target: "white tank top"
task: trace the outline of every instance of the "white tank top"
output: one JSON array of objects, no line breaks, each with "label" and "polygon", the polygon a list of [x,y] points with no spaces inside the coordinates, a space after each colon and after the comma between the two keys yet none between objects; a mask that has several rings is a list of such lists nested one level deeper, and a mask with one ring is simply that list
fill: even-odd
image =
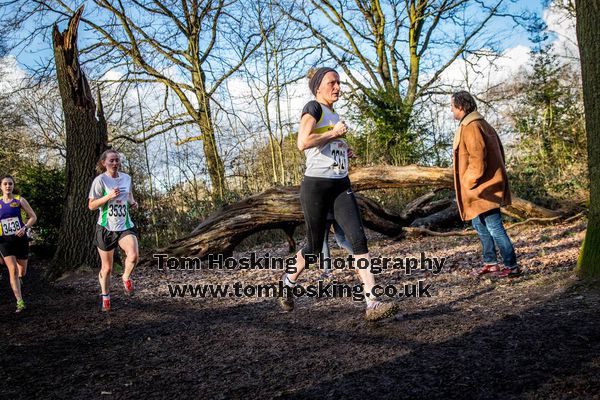
[{"label": "white tank top", "polygon": [[[304,150],[306,158],[306,167],[305,176],[338,179],[348,176],[348,146],[345,140],[339,138],[334,139],[319,147],[314,147]],[[323,134],[333,129],[335,125],[340,119],[337,113],[326,106],[320,104],[322,111],[321,116],[311,133],[314,134]]]}]

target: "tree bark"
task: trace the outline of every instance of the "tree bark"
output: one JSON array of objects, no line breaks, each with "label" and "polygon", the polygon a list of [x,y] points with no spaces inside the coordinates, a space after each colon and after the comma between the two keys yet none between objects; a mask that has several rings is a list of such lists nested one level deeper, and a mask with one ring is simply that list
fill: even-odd
[{"label": "tree bark", "polygon": [[95,164],[100,155],[107,147],[107,128],[99,95],[97,108],[86,77],[78,60],[77,37],[77,29],[83,10],[82,5],[70,19],[67,29],[61,33],[55,23],[53,30],[53,45],[57,76],[64,114],[66,133],[66,190],[61,223],[57,240],[58,246],[48,273],[50,279],[56,279],[65,272],[86,265],[90,266],[98,263],[98,256],[93,240],[96,215],[88,210],[87,203],[88,191],[95,174]]},{"label": "tree bark", "polygon": [[582,71],[583,91],[587,138],[589,179],[590,185],[590,196],[588,226],[586,234],[579,258],[577,271],[581,277],[592,280],[600,278],[600,96],[600,40],[600,29],[598,23],[598,15],[600,11],[600,0],[576,0],[577,33]]},{"label": "tree bark", "polygon": [[[203,147],[206,163],[207,171],[211,181],[211,192],[215,200],[223,200],[225,195],[226,186],[224,165],[217,146],[214,126],[212,118],[210,103],[210,97],[207,91],[205,74],[199,62],[193,62],[195,70],[192,74],[192,81],[194,86],[196,98],[199,105],[197,115],[197,121],[200,128]],[[194,39],[193,48],[196,49],[197,45],[197,35],[193,35]]]},{"label": "tree bark", "polygon": [[434,228],[445,228],[453,226],[461,220],[458,208],[454,201],[450,206],[442,210],[435,212],[430,215],[420,218],[415,219],[410,225],[411,227]]}]

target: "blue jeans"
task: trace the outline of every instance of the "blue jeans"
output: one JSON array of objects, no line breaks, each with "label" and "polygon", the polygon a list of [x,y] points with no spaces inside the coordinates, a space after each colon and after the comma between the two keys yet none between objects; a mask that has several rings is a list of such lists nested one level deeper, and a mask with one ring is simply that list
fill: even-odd
[{"label": "blue jeans", "polygon": [[479,215],[470,221],[477,232],[483,248],[483,260],[485,264],[493,264],[497,262],[495,247],[499,249],[504,265],[509,268],[517,267],[516,256],[513,245],[506,232],[503,226],[500,211],[499,209],[494,209]]}]

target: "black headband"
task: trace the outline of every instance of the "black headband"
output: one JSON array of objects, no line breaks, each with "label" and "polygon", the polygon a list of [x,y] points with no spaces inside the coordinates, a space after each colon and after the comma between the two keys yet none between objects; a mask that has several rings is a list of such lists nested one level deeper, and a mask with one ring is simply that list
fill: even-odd
[{"label": "black headband", "polygon": [[323,67],[317,70],[313,76],[309,81],[309,87],[311,91],[315,96],[324,76],[329,72],[335,72],[337,73],[333,68]]}]

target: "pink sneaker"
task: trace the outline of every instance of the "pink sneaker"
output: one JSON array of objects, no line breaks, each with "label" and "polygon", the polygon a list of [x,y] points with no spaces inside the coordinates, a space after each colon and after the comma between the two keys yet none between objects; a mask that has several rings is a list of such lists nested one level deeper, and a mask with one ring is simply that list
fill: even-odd
[{"label": "pink sneaker", "polygon": [[470,274],[470,275],[475,276],[481,276],[485,274],[492,273],[496,273],[500,271],[501,269],[499,265],[497,264],[484,264],[484,266],[478,269],[473,269]]},{"label": "pink sneaker", "polygon": [[125,295],[131,296],[132,295],[133,295],[134,290],[132,280],[130,279],[126,279],[128,280],[123,280],[124,290]]},{"label": "pink sneaker", "polygon": [[521,272],[518,266],[517,267],[511,268],[505,267],[495,274],[494,276],[498,278],[512,278],[517,277],[521,275]]},{"label": "pink sneaker", "polygon": [[101,295],[101,311],[106,312],[110,311],[111,307],[110,299],[110,295]]}]

